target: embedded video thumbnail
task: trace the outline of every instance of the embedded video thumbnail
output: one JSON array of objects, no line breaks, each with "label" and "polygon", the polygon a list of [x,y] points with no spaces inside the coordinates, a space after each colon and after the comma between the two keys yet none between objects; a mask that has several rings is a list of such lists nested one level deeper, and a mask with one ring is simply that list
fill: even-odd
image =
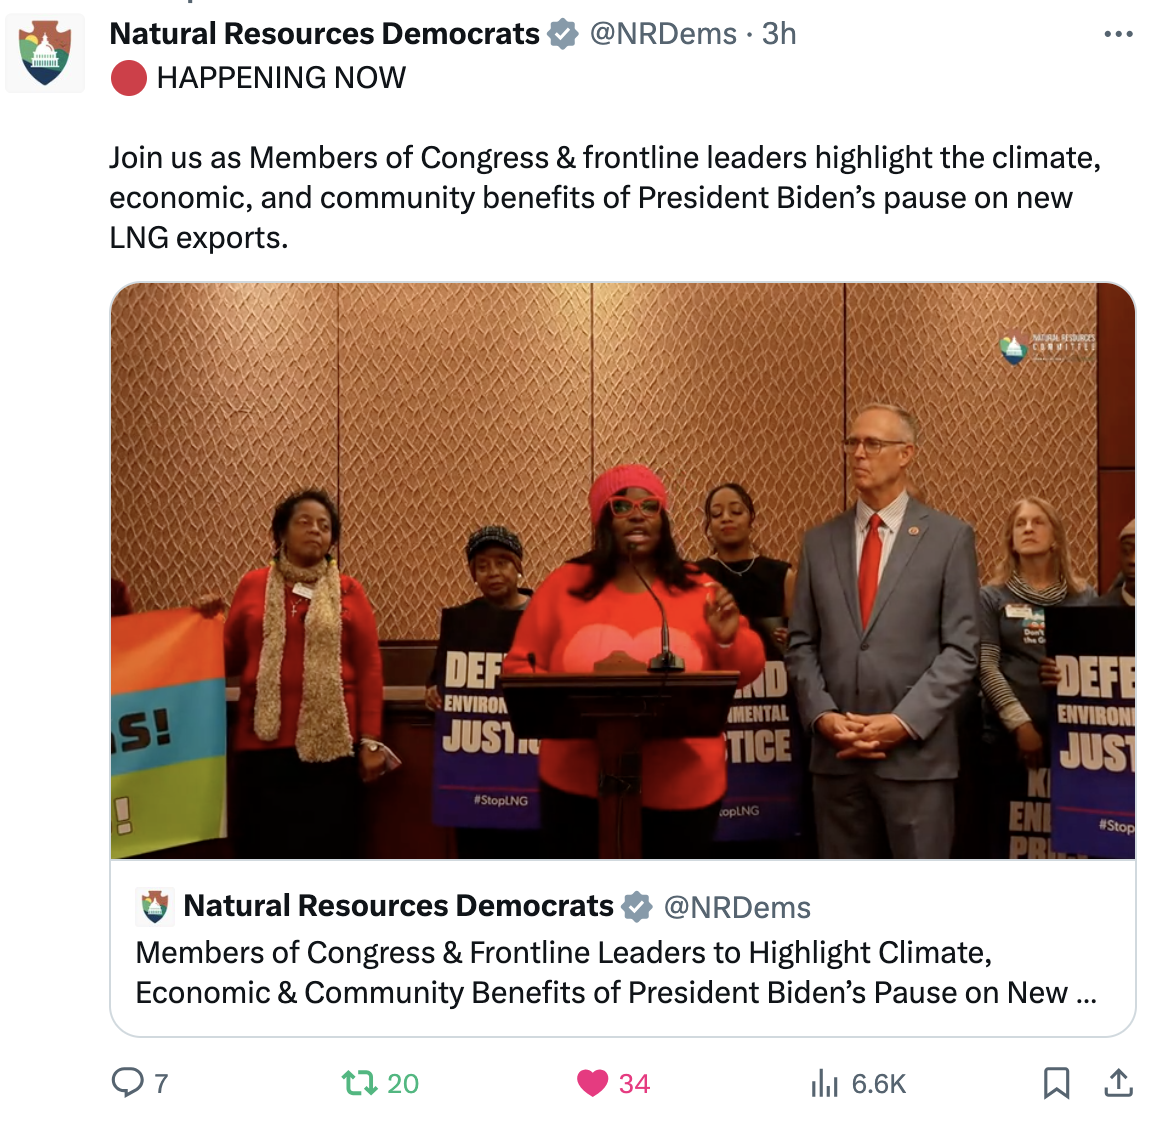
[{"label": "embedded video thumbnail", "polygon": [[122,290],[111,308],[111,856],[285,858],[1014,859],[1134,857],[1134,307],[1123,289],[1095,284],[578,284],[138,284]]}]

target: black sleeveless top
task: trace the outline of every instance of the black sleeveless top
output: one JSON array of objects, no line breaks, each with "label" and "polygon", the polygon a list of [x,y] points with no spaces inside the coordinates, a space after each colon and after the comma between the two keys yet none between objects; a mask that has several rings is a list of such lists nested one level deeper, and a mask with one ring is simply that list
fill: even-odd
[{"label": "black sleeveless top", "polygon": [[770,653],[773,643],[769,633],[785,613],[785,580],[791,567],[788,562],[760,556],[753,559],[749,567],[746,560],[732,563],[733,572],[712,555],[696,562],[697,566],[730,591],[741,613],[760,635]]}]

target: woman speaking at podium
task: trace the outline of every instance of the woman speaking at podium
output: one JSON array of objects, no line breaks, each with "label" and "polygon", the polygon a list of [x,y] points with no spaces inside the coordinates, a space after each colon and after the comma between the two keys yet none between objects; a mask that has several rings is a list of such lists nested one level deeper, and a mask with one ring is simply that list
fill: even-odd
[{"label": "woman speaking at podium", "polygon": [[[564,564],[541,584],[526,609],[503,667],[507,673],[591,673],[600,661],[620,652],[644,664],[662,651],[660,602],[667,613],[671,650],[683,659],[686,671],[737,670],[740,687],[754,680],[764,667],[763,643],[739,614],[731,593],[682,560],[672,537],[665,486],[655,473],[643,465],[623,465],[602,473],[594,483],[589,497],[594,540],[590,551]],[[642,815],[643,856],[661,858],[706,857],[727,783],[724,737],[717,737],[655,741],[643,744]],[[597,856],[599,760],[593,740],[543,740],[540,752],[540,799],[544,857],[559,858]]]}]

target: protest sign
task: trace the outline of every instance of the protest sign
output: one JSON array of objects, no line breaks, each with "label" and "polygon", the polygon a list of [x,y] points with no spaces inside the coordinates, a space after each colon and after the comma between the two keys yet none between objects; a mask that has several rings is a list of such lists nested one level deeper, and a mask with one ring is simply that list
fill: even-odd
[{"label": "protest sign", "polygon": [[1134,609],[1119,607],[1047,609],[1047,652],[1057,659],[1061,682],[1050,698],[1052,839],[1055,849],[1099,857],[1134,857],[1135,798],[1135,664]]},{"label": "protest sign", "polygon": [[518,738],[512,728],[498,682],[504,655],[510,649],[521,612],[473,605],[443,610],[440,644],[445,653],[442,680],[436,683],[444,705],[437,711],[434,726],[434,772],[433,821],[439,826],[508,829],[535,829],[539,826],[538,765],[539,741]]},{"label": "protest sign", "polygon": [[715,841],[778,840],[796,837],[800,833],[802,784],[805,764],[789,695],[785,666],[781,660],[768,660],[758,678],[735,694],[726,728],[728,789],[721,808]]}]

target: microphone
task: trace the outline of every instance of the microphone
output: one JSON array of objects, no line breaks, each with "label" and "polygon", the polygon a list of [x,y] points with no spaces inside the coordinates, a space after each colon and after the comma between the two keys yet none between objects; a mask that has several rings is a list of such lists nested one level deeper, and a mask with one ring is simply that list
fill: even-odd
[{"label": "microphone", "polygon": [[535,652],[532,651],[527,654],[527,659],[530,667],[533,673],[537,672]]},{"label": "microphone", "polygon": [[648,670],[659,672],[685,672],[685,664],[683,659],[671,650],[670,643],[668,618],[663,603],[635,564],[634,553],[635,543],[627,542],[629,560],[633,570],[654,600],[659,609],[661,618],[661,651],[659,655],[652,658],[648,664]]}]

